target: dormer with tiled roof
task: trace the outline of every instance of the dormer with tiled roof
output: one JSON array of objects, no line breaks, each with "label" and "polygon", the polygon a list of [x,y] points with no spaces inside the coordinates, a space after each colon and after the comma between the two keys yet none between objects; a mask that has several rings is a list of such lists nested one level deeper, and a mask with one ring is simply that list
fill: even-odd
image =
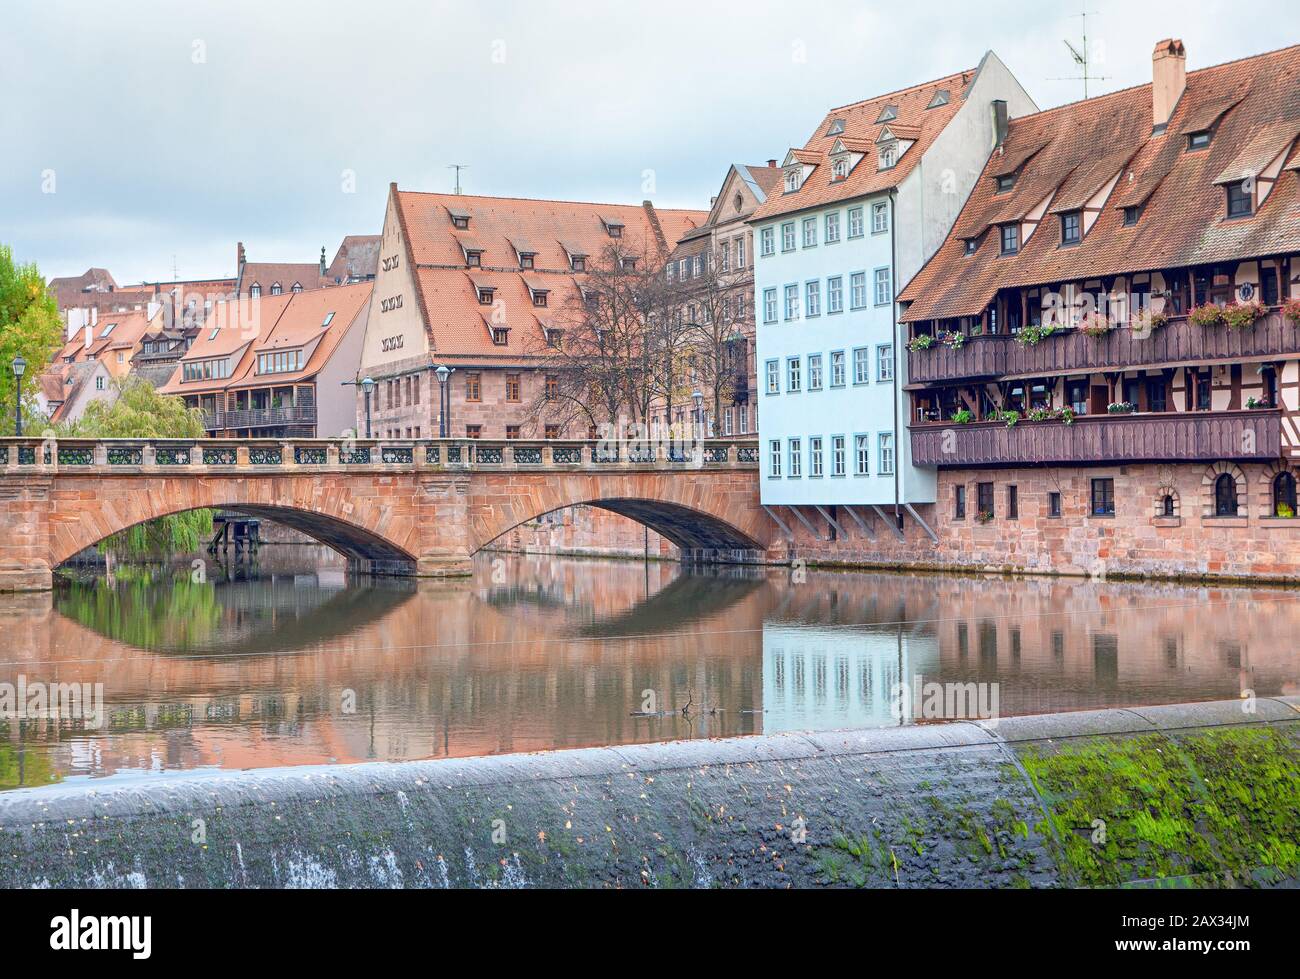
[{"label": "dormer with tiled roof", "polygon": [[[1300,252],[1300,174],[1287,170],[1300,142],[1300,45],[1185,74],[1181,41],[1161,41],[1153,57],[1154,82],[1012,120],[1004,147],[993,155],[964,208],[950,239],[901,294],[907,322],[982,315],[999,290],[1138,274]],[[980,238],[988,228],[1015,225],[1021,228],[1019,247],[1011,251]],[[1045,229],[1025,235],[1031,221]]]}]

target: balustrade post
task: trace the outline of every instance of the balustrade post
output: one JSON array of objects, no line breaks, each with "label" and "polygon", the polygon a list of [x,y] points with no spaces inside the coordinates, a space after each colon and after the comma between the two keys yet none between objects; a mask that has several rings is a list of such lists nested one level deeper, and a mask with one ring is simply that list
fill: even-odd
[{"label": "balustrade post", "polygon": [[97,467],[105,467],[108,465],[107,454],[107,446],[101,441],[97,441],[93,449],[93,464]]},{"label": "balustrade post", "polygon": [[148,469],[156,468],[156,448],[154,443],[150,441],[145,443],[142,447],[141,452],[141,459],[142,467]]}]

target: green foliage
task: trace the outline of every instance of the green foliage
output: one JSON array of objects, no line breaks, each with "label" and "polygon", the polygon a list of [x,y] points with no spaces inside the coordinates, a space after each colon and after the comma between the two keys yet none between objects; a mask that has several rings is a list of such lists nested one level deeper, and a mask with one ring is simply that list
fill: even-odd
[{"label": "green foliage", "polygon": [[[58,434],[65,438],[162,438],[195,439],[204,437],[205,432],[201,413],[196,409],[187,408],[181,398],[159,394],[146,380],[129,377],[115,382],[117,397],[92,402],[79,420],[63,427]],[[100,551],[120,556],[162,555],[197,551],[213,529],[212,510],[193,510],[137,525],[100,543]]]},{"label": "green foliage", "polygon": [[969,424],[973,419],[973,414],[968,408],[960,408],[952,415],[952,421],[957,424]]},{"label": "green foliage", "polygon": [[39,432],[43,426],[37,410],[37,378],[46,368],[61,343],[63,331],[55,299],[48,293],[44,280],[35,264],[15,265],[9,246],[0,245],[0,435],[13,435],[16,382],[10,364],[20,354],[27,363],[23,384],[24,431]]},{"label": "green foliage", "polygon": [[1054,333],[1055,327],[1050,323],[1037,326],[1030,325],[1022,328],[1015,336],[1016,341],[1024,346],[1033,346]]}]

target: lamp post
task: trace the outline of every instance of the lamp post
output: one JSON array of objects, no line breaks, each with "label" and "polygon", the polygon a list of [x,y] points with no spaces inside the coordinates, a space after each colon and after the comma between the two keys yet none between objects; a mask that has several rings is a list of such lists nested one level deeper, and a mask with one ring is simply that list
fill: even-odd
[{"label": "lamp post", "polygon": [[366,439],[372,438],[371,407],[372,395],[376,387],[376,383],[372,378],[368,376],[361,381],[361,386],[363,390],[366,416]]},{"label": "lamp post", "polygon": [[439,429],[439,437],[446,439],[449,435],[449,424],[450,400],[448,386],[449,377],[455,370],[440,364],[434,371],[440,386]]},{"label": "lamp post", "polygon": [[25,373],[26,365],[25,359],[20,355],[14,358],[11,365],[16,382],[15,429],[15,436],[22,437],[21,389],[22,379]]},{"label": "lamp post", "polygon": [[703,404],[703,394],[699,389],[695,389],[692,395],[692,399],[694,404],[696,432],[695,436],[697,441],[704,439],[704,424],[702,404]]}]

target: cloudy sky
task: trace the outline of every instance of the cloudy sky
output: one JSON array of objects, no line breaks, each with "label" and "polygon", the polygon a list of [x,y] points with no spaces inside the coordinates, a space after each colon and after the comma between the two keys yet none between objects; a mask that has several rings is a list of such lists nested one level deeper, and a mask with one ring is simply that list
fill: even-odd
[{"label": "cloudy sky", "polygon": [[[250,261],[311,261],[349,233],[379,233],[389,181],[411,189],[450,191],[453,163],[465,164],[465,192],[619,202],[651,199],[665,207],[706,207],[730,161],[758,163],[803,143],[826,109],[974,66],[989,47],[999,54],[1043,108],[1080,98],[1082,82],[1054,80],[1079,74],[1062,41],[1080,35],[1079,5],[1025,0],[925,0],[909,4],[835,0],[591,0],[310,2],[223,0],[7,0],[0,43],[0,241],[53,277],[106,266],[120,282],[233,275],[236,241],[245,241]],[[1086,0],[1094,74],[1093,94],[1149,81],[1151,48],[1161,36],[1183,37],[1192,69],[1295,43],[1276,29],[1294,21],[1292,0],[1254,2]],[[653,172],[654,192],[642,193],[646,171]]]}]

